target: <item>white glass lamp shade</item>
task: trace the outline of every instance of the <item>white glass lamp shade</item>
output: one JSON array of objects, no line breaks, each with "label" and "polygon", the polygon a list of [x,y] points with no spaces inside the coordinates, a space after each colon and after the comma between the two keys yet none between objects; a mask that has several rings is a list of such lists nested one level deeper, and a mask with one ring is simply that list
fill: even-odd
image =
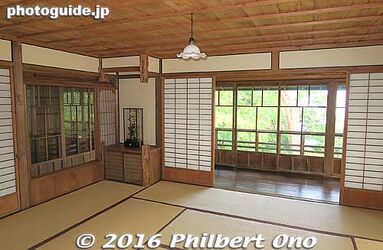
[{"label": "white glass lamp shade", "polygon": [[183,52],[182,52],[178,54],[177,55],[178,58],[181,58],[185,60],[191,59],[196,60],[200,59],[204,59],[206,58],[206,54],[201,52],[199,48],[196,44],[194,39],[192,38],[190,38],[188,45],[184,48]]}]

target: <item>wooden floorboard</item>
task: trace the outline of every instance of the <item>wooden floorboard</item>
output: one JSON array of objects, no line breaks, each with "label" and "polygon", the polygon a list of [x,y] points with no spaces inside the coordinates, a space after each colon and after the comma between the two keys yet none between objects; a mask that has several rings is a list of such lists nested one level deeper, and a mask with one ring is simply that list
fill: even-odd
[{"label": "wooden floorboard", "polygon": [[327,178],[319,176],[310,176],[286,173],[274,173],[263,171],[224,167],[216,167],[215,172],[215,182],[214,187],[222,189],[251,193],[266,194],[276,196],[283,196],[300,199],[334,203],[339,203],[339,197],[340,185],[339,180],[331,178]]}]

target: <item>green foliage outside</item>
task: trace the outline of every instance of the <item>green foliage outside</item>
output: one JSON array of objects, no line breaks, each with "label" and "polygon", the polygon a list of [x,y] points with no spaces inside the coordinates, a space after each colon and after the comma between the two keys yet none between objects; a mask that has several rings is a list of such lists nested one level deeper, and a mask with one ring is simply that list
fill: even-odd
[{"label": "green foliage outside", "polygon": [[[304,135],[304,146],[305,155],[323,156],[324,155],[327,103],[327,98],[328,92],[326,86],[311,86],[311,90],[308,86],[293,87],[282,88],[279,96],[279,92],[277,88],[259,89],[239,89],[237,96],[237,130],[238,150],[245,151],[255,151],[255,144],[258,135],[259,151],[263,152],[276,153],[277,131],[279,125],[281,132],[281,153],[286,154],[300,154],[301,133],[317,133],[320,135]],[[222,146],[221,149],[232,150],[231,146],[233,121],[233,90],[221,90],[216,96],[216,104],[218,104],[218,96],[220,106],[217,106],[215,116],[217,129],[226,129],[231,131],[218,131],[218,140]],[[337,124],[336,129],[338,133],[343,133],[344,107],[337,109]],[[340,106],[345,102],[342,90],[338,91],[338,101]],[[341,147],[342,138],[340,137],[335,140],[335,147]],[[281,100],[281,107],[278,109],[279,97]],[[278,112],[280,112],[280,124],[278,124]],[[246,130],[258,131],[258,133],[247,131]],[[288,132],[298,132],[298,134],[292,134]]]}]

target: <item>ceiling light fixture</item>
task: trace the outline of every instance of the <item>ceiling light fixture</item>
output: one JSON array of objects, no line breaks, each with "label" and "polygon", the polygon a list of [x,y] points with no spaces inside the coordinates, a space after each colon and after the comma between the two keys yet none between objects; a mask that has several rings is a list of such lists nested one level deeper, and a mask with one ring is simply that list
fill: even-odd
[{"label": "ceiling light fixture", "polygon": [[191,13],[191,36],[189,40],[188,44],[181,53],[177,54],[177,57],[186,60],[191,60],[189,59],[195,60],[204,59],[207,57],[205,53],[201,53],[200,49],[199,48],[196,44],[196,42],[193,36],[193,13]]}]

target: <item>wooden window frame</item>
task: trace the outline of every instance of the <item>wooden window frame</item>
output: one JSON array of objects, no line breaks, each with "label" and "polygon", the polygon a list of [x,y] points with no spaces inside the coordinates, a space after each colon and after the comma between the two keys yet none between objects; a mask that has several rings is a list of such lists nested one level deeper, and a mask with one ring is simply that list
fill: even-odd
[{"label": "wooden window frame", "polygon": [[[259,133],[264,132],[277,133],[276,153],[269,153],[276,156],[277,160],[277,171],[279,166],[279,158],[292,156],[303,157],[315,157],[323,159],[325,166],[324,175],[339,177],[339,174],[333,174],[334,160],[340,160],[334,157],[335,136],[339,137],[342,135],[335,132],[336,95],[338,87],[347,85],[341,80],[322,79],[324,80],[280,81],[272,81],[256,82],[244,81],[231,83],[225,82],[218,82],[216,90],[231,88],[233,89],[233,124],[232,128],[215,128],[216,132],[216,146],[217,152],[222,151],[219,147],[218,132],[223,131],[232,131],[232,139],[233,165],[236,166],[238,152],[248,152],[239,150],[237,138],[239,132],[252,132],[256,133],[255,141],[251,142],[255,144],[254,150],[249,153],[255,153],[268,154],[263,152],[259,152]],[[237,99],[239,90],[248,88],[251,89],[264,88],[267,87],[277,87],[279,91],[277,110],[278,120],[277,131],[262,131],[258,130],[258,106],[256,113],[256,129],[238,129],[238,119],[237,115],[239,107],[256,107],[253,101],[254,91],[252,94],[252,101],[251,105],[238,105]],[[280,131],[281,121],[281,108],[286,107],[281,105],[281,91],[284,87],[297,86],[297,92],[300,86],[319,86],[317,85],[327,86],[328,93],[327,98],[327,104],[324,106],[313,106],[308,103],[307,106],[290,106],[301,108],[302,116],[302,127],[300,132]],[[303,113],[305,108],[326,108],[326,123],[324,132],[307,132],[303,131]],[[326,136],[323,148],[323,156],[317,156],[305,155],[304,137],[311,135]],[[299,134],[301,137],[300,146],[300,151],[299,155],[293,154],[281,154],[282,147],[281,142],[281,138],[282,134]],[[222,106],[218,99],[218,106]],[[328,139],[328,135],[332,136],[332,139]],[[263,106],[263,93],[262,95],[262,108]],[[299,101],[297,97],[297,105]],[[218,92],[218,98],[220,95]]]},{"label": "wooden window frame", "polygon": [[[60,129],[59,158],[49,160],[48,155],[48,149],[46,152],[46,161],[31,163],[31,149],[30,145],[31,137],[28,132],[28,140],[29,160],[31,165],[30,174],[31,178],[39,178],[46,175],[55,173],[65,169],[74,167],[81,164],[96,160],[96,138],[94,138],[93,149],[92,146],[92,139],[93,141],[92,133],[94,133],[97,138],[96,131],[96,120],[96,107],[97,103],[96,96],[96,89],[87,87],[66,87],[59,85],[49,85],[27,84],[26,87],[33,87],[33,89],[40,87],[54,87],[59,88],[60,123]],[[73,90],[71,89],[80,90],[82,94],[86,89],[88,93],[93,92],[93,104],[90,103],[90,99],[88,99],[88,119],[89,147],[89,151],[79,152],[79,143],[77,143],[77,153],[72,155],[67,155],[66,144],[66,135],[64,113],[64,89]],[[84,100],[81,100],[80,104],[75,106],[81,106],[82,114],[84,114],[84,109],[85,105]],[[42,172],[41,168],[50,170]],[[48,140],[48,136],[45,132],[46,141]],[[79,95],[84,99],[84,94]],[[93,122],[91,118],[93,112]],[[31,98],[35,99],[35,95]],[[87,98],[91,98],[89,94]],[[45,147],[49,147],[47,143]],[[33,173],[36,169],[37,173]],[[93,124],[93,130],[92,127],[92,122]],[[45,118],[46,120],[46,113]]]}]

